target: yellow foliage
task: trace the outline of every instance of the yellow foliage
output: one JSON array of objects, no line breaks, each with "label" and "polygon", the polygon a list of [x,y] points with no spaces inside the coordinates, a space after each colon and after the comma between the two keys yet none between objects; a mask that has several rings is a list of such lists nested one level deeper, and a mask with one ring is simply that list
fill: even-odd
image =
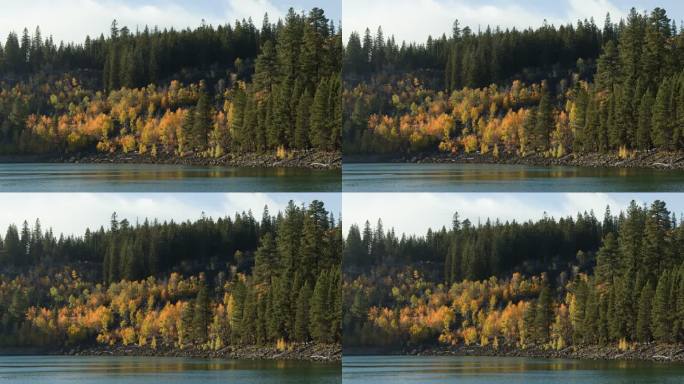
[{"label": "yellow foliage", "polygon": [[463,328],[462,334],[465,345],[469,346],[476,343],[478,338],[477,328],[471,326],[464,329]]},{"label": "yellow foliage", "polygon": [[276,155],[277,158],[282,160],[288,156],[287,151],[283,145],[282,145],[277,148]]},{"label": "yellow foliage", "polygon": [[122,136],[119,140],[123,153],[127,153],[135,149],[136,143],[135,137],[130,134]]},{"label": "yellow foliage", "polygon": [[619,148],[618,155],[620,159],[627,159],[633,157],[634,153],[634,152],[631,151],[624,145]]},{"label": "yellow foliage", "polygon": [[127,345],[135,343],[136,339],[136,335],[135,330],[131,327],[124,327],[119,330],[119,334],[121,338],[122,344]]},{"label": "yellow foliage", "polygon": [[288,345],[284,338],[279,338],[276,343],[276,349],[281,352],[286,350],[288,349]]},{"label": "yellow foliage", "polygon": [[478,143],[477,136],[473,134],[472,134],[465,136],[462,140],[462,144],[466,153],[470,153],[476,151],[477,149]]}]

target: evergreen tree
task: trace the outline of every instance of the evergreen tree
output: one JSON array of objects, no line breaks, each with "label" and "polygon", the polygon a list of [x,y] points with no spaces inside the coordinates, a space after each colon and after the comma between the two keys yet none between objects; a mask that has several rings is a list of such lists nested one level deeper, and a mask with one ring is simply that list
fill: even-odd
[{"label": "evergreen tree", "polygon": [[653,336],[657,341],[666,342],[670,342],[672,338],[672,309],[670,306],[670,288],[671,290],[669,273],[666,272],[661,275],[658,282],[653,300],[651,315],[651,331]]},{"label": "evergreen tree", "polygon": [[550,327],[553,317],[552,301],[550,289],[549,287],[545,285],[540,292],[536,305],[536,312],[534,318],[534,325],[536,334],[535,339],[539,342],[544,344],[549,341],[549,335]]},{"label": "evergreen tree", "polygon": [[211,109],[209,97],[206,91],[206,86],[203,82],[200,87],[200,95],[192,117],[192,126],[189,137],[189,142],[192,147],[199,150],[203,150],[206,149],[208,142],[208,137],[212,124]]},{"label": "evergreen tree", "polygon": [[612,233],[608,233],[603,240],[603,244],[597,254],[597,263],[595,271],[598,281],[603,282],[612,282],[613,280],[614,274],[618,267],[618,261],[619,257],[618,250],[618,244],[614,234]]},{"label": "evergreen tree", "polygon": [[209,295],[206,283],[203,278],[200,278],[200,283],[197,295],[194,301],[194,311],[192,325],[194,340],[201,344],[206,343],[208,336],[208,329],[211,317],[211,313],[209,305]]},{"label": "evergreen tree", "polygon": [[309,132],[310,128],[309,126],[311,114],[310,108],[313,101],[308,90],[305,90],[300,99],[297,107],[294,143],[295,148],[302,149],[308,148],[309,144]]},{"label": "evergreen tree", "polygon": [[296,306],[296,312],[294,330],[294,336],[296,341],[307,341],[309,338],[309,303],[312,293],[307,282],[306,281],[299,291]]},{"label": "evergreen tree", "polygon": [[267,40],[262,46],[260,55],[256,59],[254,79],[255,90],[269,92],[279,77],[277,63],[277,55],[273,41]]},{"label": "evergreen tree", "polygon": [[608,41],[603,47],[603,54],[598,58],[597,69],[595,79],[598,89],[608,91],[612,91],[613,87],[620,76],[619,69],[619,54],[616,46],[613,41]]},{"label": "evergreen tree", "polygon": [[582,136],[583,152],[594,152],[598,150],[600,122],[598,107],[595,97],[589,96],[586,115],[586,121]]},{"label": "evergreen tree", "polygon": [[24,57],[22,55],[22,51],[20,47],[18,38],[15,32],[10,32],[7,36],[4,51],[5,65],[9,72],[14,73],[19,73],[22,69],[24,61]]},{"label": "evergreen tree", "polygon": [[248,286],[245,297],[243,315],[241,321],[241,342],[246,345],[252,345],[256,343],[257,323],[258,325],[257,316],[257,302],[255,290]]},{"label": "evergreen tree", "polygon": [[672,139],[673,131],[672,122],[673,112],[671,108],[671,103],[672,89],[670,85],[670,79],[667,78],[659,85],[653,109],[651,123],[651,138],[652,142],[656,147],[663,148],[670,148],[672,145]]},{"label": "evergreen tree", "polygon": [[647,342],[651,340],[651,307],[654,294],[650,284],[645,284],[639,296],[637,321],[636,324],[636,340],[643,342]]},{"label": "evergreen tree", "polygon": [[21,265],[23,253],[22,246],[16,226],[10,225],[7,230],[6,234],[4,238],[4,250],[5,258],[6,262],[10,265],[17,266]]},{"label": "evergreen tree", "polygon": [[179,331],[180,346],[181,348],[188,343],[192,344],[194,331],[193,327],[194,311],[194,301],[189,301],[182,308]]},{"label": "evergreen tree", "polygon": [[229,313],[230,317],[229,321],[232,334],[230,339],[236,342],[240,340],[242,333],[242,321],[244,309],[244,305],[246,294],[246,287],[242,281],[239,280],[235,282],[231,295],[231,306]]},{"label": "evergreen tree", "polygon": [[194,119],[195,112],[194,108],[192,108],[187,110],[187,111],[182,122],[182,137],[178,137],[178,150],[182,155],[186,150],[186,144],[191,146],[194,144],[192,140],[194,137]]},{"label": "evergreen tree", "polygon": [[260,240],[260,245],[255,254],[255,264],[253,272],[255,281],[261,283],[270,283],[272,275],[273,277],[276,271],[280,270],[280,266],[278,264],[277,249],[275,239],[272,234],[267,232]]},{"label": "evergreen tree", "polygon": [[328,310],[330,307],[327,300],[328,296],[329,284],[329,273],[323,270],[317,279],[310,303],[309,326],[309,332],[314,340],[321,343],[327,343],[331,341],[332,335],[328,316],[326,315]]},{"label": "evergreen tree", "polygon": [[328,96],[329,88],[327,79],[322,79],[316,90],[311,109],[311,113],[309,125],[309,139],[313,146],[320,148],[327,148],[329,144],[330,132],[328,129],[327,119],[329,118],[328,113]]},{"label": "evergreen tree", "polygon": [[649,149],[651,146],[651,137],[652,115],[653,105],[654,101],[650,91],[647,90],[644,94],[639,105],[638,114],[638,124],[636,138],[637,148],[642,149]]},{"label": "evergreen tree", "polygon": [[599,314],[600,306],[598,293],[594,287],[590,286],[587,292],[586,308],[584,314],[585,315],[583,321],[582,328],[585,333],[582,340],[586,343],[594,344],[598,342],[598,336],[597,332],[599,325]]}]

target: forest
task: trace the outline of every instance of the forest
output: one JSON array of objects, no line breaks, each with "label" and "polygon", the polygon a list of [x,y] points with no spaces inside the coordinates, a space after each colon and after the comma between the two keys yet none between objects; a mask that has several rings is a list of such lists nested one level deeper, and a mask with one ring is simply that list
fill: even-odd
[{"label": "forest", "polygon": [[553,158],[590,153],[615,153],[624,159],[649,151],[674,152],[684,148],[684,33],[661,7],[642,13],[633,8],[625,19],[613,22],[608,14],[602,27],[598,27],[593,20],[580,20],[573,24],[556,26],[545,23],[540,28],[516,29],[487,28],[476,32],[455,22],[451,31],[421,44],[404,42],[399,47],[393,37],[385,38],[381,27],[373,36],[367,28],[363,37],[353,31],[345,47],[343,100],[345,117],[343,132],[345,154],[386,154],[401,155],[425,153],[467,154],[477,153],[497,158],[504,155],[519,157],[534,155]]},{"label": "forest", "polygon": [[[374,228],[367,222],[363,229],[352,225],[345,240],[343,332],[345,336],[345,347],[379,347],[396,351],[406,351],[418,348],[472,346],[494,348],[561,350],[570,347],[577,348],[613,345],[624,351],[643,343],[671,344],[684,342],[684,227],[662,200],[649,205],[640,206],[633,201],[626,211],[613,215],[608,207],[602,219],[597,219],[592,212],[557,219],[546,216],[536,221],[471,223],[454,215],[452,227],[435,231],[429,230],[425,236],[403,235],[399,239],[393,230],[385,231],[380,220]],[[355,265],[365,259],[363,268]]]},{"label": "forest", "polygon": [[251,212],[215,219],[203,217],[196,221],[131,223],[112,214],[109,228],[86,232],[81,236],[55,236],[52,230],[42,230],[39,220],[32,228],[25,221],[21,229],[11,224],[0,242],[0,347],[34,347],[57,351],[75,347],[135,345],[154,349],[177,350],[189,348],[216,351],[228,346],[274,346],[283,349],[297,343],[339,344],[341,340],[341,261],[342,237],[340,224],[320,201],[313,201],[307,206],[290,203],[284,211],[273,215],[265,208],[261,219],[254,218]]},{"label": "forest", "polygon": [[163,154],[178,157],[191,155],[218,158],[228,153],[277,153],[280,158],[304,150],[339,151],[342,119],[340,71],[343,51],[340,29],[318,8],[313,8],[308,14],[289,11],[285,18],[273,24],[266,14],[260,29],[250,19],[215,27],[203,23],[199,28],[182,30],[150,28],[132,31],[113,22],[109,36],[89,37],[82,43],[61,43],[57,47],[51,37],[44,39],[38,27],[32,35],[25,29],[21,37],[12,31],[4,45],[0,44],[0,155],[63,155],[83,153],[137,153],[153,157]]}]

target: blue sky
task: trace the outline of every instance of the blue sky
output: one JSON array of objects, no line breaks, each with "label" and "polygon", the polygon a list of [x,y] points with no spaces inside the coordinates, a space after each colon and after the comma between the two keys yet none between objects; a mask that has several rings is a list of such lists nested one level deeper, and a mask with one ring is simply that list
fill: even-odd
[{"label": "blue sky", "polygon": [[325,10],[328,16],[337,24],[341,17],[341,0],[323,0],[319,1],[305,0],[199,0],[193,1],[171,0],[27,0],[23,1],[2,2],[0,12],[0,39],[4,41],[9,30],[20,33],[25,26],[32,32],[38,24],[44,35],[52,35],[56,41],[83,41],[86,35],[97,36],[108,33],[111,22],[114,18],[134,31],[136,26],[143,28],[146,23],[152,26],[181,28],[198,26],[202,20],[215,25],[251,17],[257,25],[261,24],[264,13],[268,12],[271,21],[275,21],[286,13],[291,6],[298,11],[311,9],[316,6]]},{"label": "blue sky", "polygon": [[545,213],[556,218],[569,215],[576,216],[577,212],[589,211],[593,209],[597,217],[602,217],[608,204],[615,215],[626,208],[632,199],[641,203],[650,203],[655,200],[662,200],[666,202],[670,210],[681,217],[684,212],[684,194],[670,193],[424,193],[420,194],[398,193],[345,193],[342,198],[343,210],[343,224],[345,236],[351,224],[363,225],[367,219],[374,225],[380,217],[386,229],[393,227],[399,233],[425,234],[428,228],[440,229],[443,225],[449,227],[453,213],[458,211],[461,218],[467,218],[473,222],[484,221],[488,218],[494,219],[523,221],[541,218]]},{"label": "blue sky", "polygon": [[328,209],[338,218],[341,207],[341,196],[337,193],[201,193],[145,193],[141,194],[129,193],[112,194],[102,193],[33,193],[29,194],[11,193],[2,193],[0,197],[0,233],[3,237],[8,224],[21,224],[25,219],[32,225],[38,217],[44,228],[52,227],[55,233],[80,234],[87,228],[96,229],[103,225],[106,227],[112,213],[116,211],[120,219],[126,218],[131,222],[142,221],[146,218],[152,219],[181,221],[198,219],[202,213],[215,218],[251,210],[255,216],[260,218],[265,205],[269,205],[269,211],[273,214],[284,209],[290,200],[307,204],[314,199],[323,201]]},{"label": "blue sky", "polygon": [[672,0],[663,1],[591,0],[540,0],[518,1],[488,0],[377,0],[373,1],[361,0],[343,0],[343,21],[345,40],[351,31],[362,31],[369,26],[373,32],[381,24],[386,35],[395,35],[398,41],[425,41],[428,35],[439,36],[443,33],[448,33],[454,20],[459,19],[462,26],[468,25],[476,31],[479,26],[486,29],[486,25],[523,28],[540,26],[545,18],[551,24],[574,22],[578,19],[594,17],[597,24],[602,25],[607,12],[611,13],[612,20],[616,21],[633,7],[639,10],[651,10],[657,6],[665,8],[670,16],[678,22],[684,18],[684,2]]}]

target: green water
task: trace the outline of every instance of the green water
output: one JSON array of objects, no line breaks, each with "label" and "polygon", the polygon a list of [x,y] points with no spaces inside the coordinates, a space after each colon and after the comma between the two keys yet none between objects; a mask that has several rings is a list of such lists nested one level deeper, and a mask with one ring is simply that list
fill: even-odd
[{"label": "green water", "polygon": [[149,383],[244,383],[248,384],[257,383],[305,383],[336,384],[341,383],[339,363],[323,363],[284,361],[247,361],[174,358],[130,357],[87,357],[65,356],[0,356],[0,383],[21,383],[54,384],[65,383],[117,383],[126,384]]},{"label": "green water", "polygon": [[410,383],[423,383],[510,384],[572,383],[593,384],[671,384],[684,382],[684,365],[663,363],[612,361],[599,362],[595,361],[519,358],[479,357],[434,357],[412,356],[352,356],[343,358],[343,383],[395,384]]},{"label": "green water", "polygon": [[363,164],[343,164],[342,189],[346,192],[656,192],[684,192],[684,171],[679,170],[609,168],[553,167],[489,164],[425,164],[403,163],[363,163]]},{"label": "green water", "polygon": [[321,170],[290,168],[246,168],[140,164],[63,164],[24,163],[20,164],[0,164],[0,192],[295,192],[337,192],[341,189],[340,170]]}]

